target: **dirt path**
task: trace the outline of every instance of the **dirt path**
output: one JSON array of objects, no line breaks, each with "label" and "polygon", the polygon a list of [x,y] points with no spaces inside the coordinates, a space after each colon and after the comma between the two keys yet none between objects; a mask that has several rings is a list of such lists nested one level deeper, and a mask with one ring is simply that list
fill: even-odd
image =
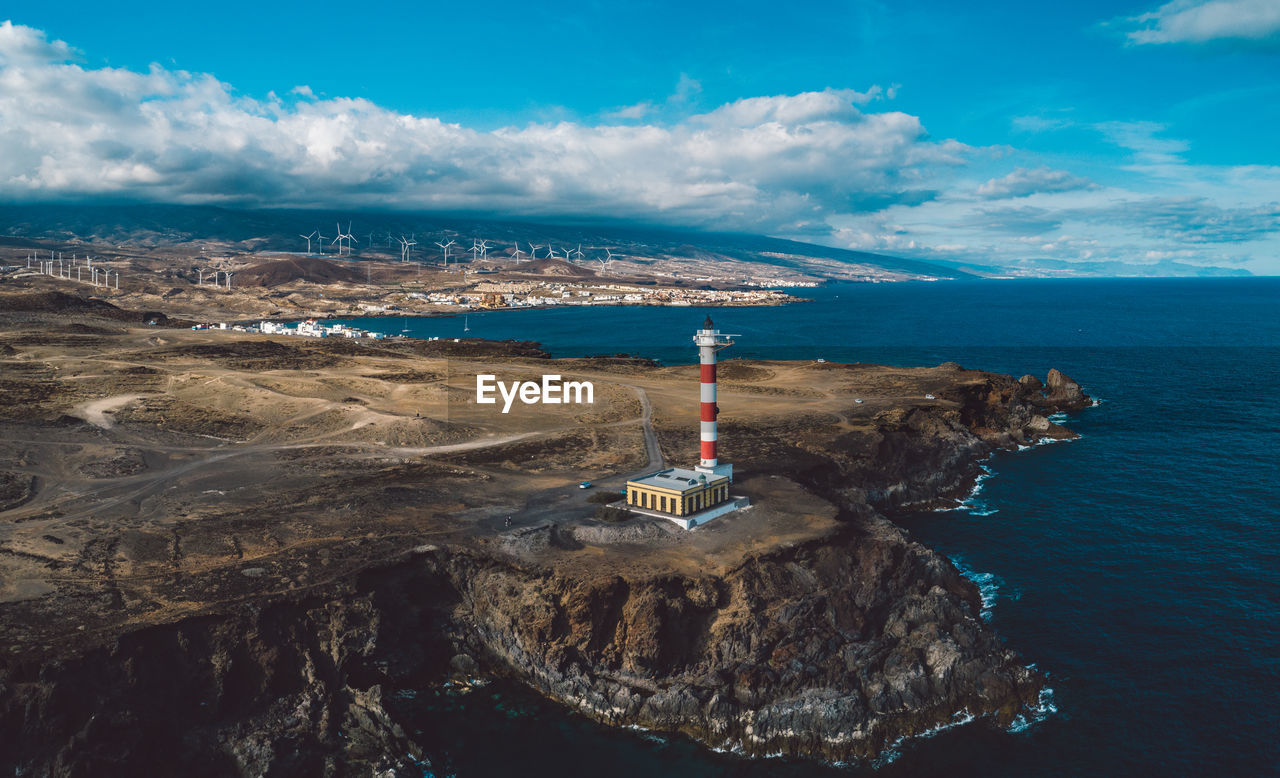
[{"label": "dirt path", "polygon": [[390,454],[409,456],[450,453],[497,446],[533,437],[554,434],[568,428],[561,429],[542,430],[503,436],[481,438],[461,443],[424,447],[375,447]]},{"label": "dirt path", "polygon": [[643,409],[642,421],[646,452],[648,459],[647,470],[658,470],[665,467],[665,462],[652,425],[652,407],[645,390],[638,386],[631,385],[632,389],[636,392]]},{"label": "dirt path", "polygon": [[77,406],[71,411],[71,415],[81,418],[87,422],[104,429],[108,429],[114,426],[114,420],[105,414],[111,411],[117,409],[143,397],[143,395],[135,394],[124,394],[91,401]]}]

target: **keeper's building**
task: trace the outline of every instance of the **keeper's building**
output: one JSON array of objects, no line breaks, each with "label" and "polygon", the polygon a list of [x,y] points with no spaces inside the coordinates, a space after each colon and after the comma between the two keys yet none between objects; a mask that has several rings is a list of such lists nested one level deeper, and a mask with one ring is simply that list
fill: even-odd
[{"label": "keeper's building", "polygon": [[679,468],[670,468],[629,480],[626,485],[627,506],[658,511],[675,516],[686,516],[715,506],[728,500],[730,476]]}]

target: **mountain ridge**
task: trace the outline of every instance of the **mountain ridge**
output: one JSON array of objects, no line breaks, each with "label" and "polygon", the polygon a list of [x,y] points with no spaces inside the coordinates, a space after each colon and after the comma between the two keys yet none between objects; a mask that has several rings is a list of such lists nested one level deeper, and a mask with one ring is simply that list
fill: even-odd
[{"label": "mountain ridge", "polygon": [[514,241],[525,253],[531,240],[544,250],[549,242],[561,251],[579,245],[594,251],[589,260],[604,259],[604,249],[645,262],[665,259],[704,260],[730,259],[756,266],[773,266],[824,280],[855,280],[860,275],[886,275],[886,280],[967,278],[976,274],[931,262],[831,247],[769,236],[602,223],[546,223],[424,212],[240,209],[203,205],[105,204],[0,204],[0,234],[11,239],[61,240],[68,242],[104,242],[152,247],[224,244],[212,248],[254,253],[275,252],[302,253],[308,244],[300,235],[319,231],[331,251],[334,228],[323,225],[349,224],[358,244],[356,256],[399,255],[398,235],[418,237],[418,256],[441,256],[434,240],[460,240],[452,249],[451,259],[461,257],[469,238],[492,240],[505,257]]}]

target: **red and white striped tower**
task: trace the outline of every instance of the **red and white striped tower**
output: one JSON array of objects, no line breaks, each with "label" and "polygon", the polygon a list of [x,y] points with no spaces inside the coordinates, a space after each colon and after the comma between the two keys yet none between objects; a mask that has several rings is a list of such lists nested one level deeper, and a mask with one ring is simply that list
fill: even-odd
[{"label": "red and white striped tower", "polygon": [[699,349],[701,406],[701,448],[700,469],[715,469],[718,465],[716,446],[717,441],[716,366],[717,352],[733,344],[732,336],[720,333],[708,315],[702,329],[698,330],[693,339]]}]

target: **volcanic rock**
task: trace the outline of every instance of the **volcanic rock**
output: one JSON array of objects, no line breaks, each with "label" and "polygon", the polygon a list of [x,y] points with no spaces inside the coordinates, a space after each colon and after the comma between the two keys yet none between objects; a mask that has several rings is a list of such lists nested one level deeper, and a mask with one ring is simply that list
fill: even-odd
[{"label": "volcanic rock", "polygon": [[1055,368],[1049,371],[1046,383],[1046,400],[1051,404],[1066,409],[1073,409],[1085,407],[1090,404],[1090,398],[1085,394],[1080,385]]}]

